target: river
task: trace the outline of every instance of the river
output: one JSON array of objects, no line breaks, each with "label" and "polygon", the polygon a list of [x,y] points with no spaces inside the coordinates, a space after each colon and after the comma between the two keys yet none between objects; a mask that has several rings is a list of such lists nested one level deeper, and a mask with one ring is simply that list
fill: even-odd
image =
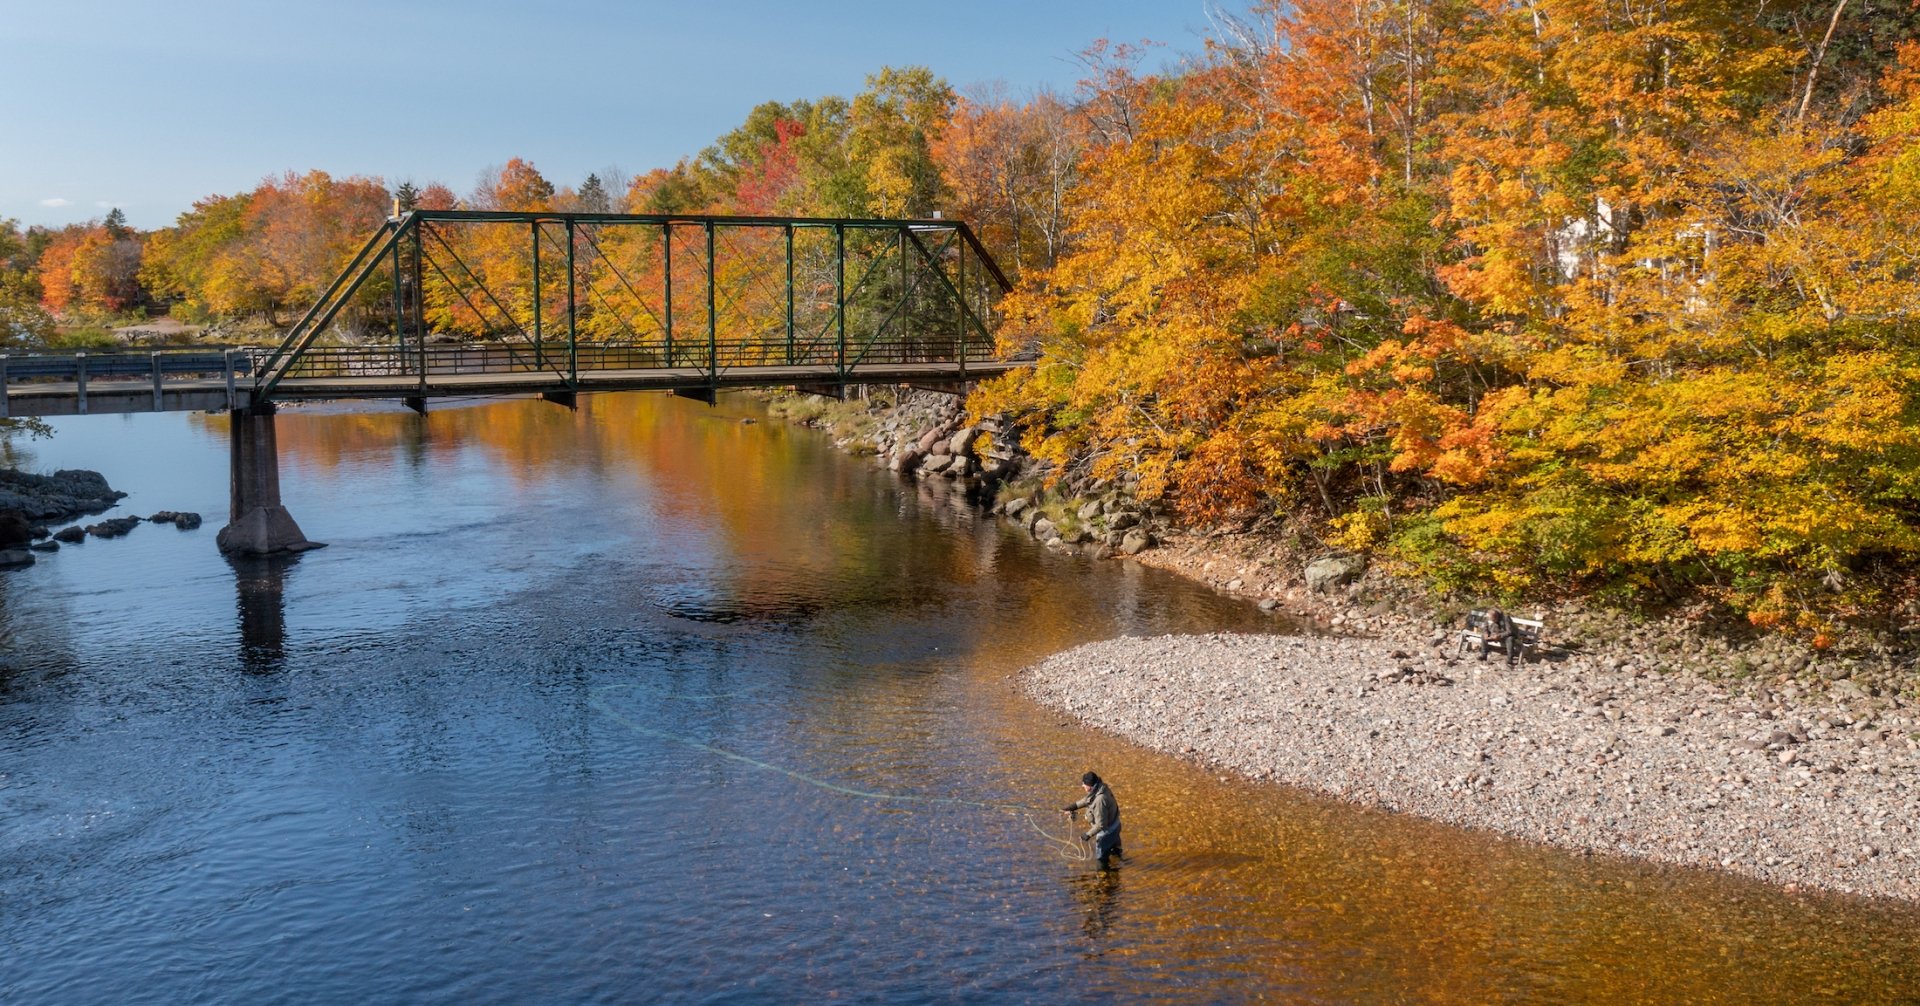
[{"label": "river", "polygon": [[[1515,1002],[1885,1001],[1920,995],[1920,910],[1603,857],[1584,858],[1232,779],[1095,735],[1025,701],[1008,676],[1045,653],[1116,634],[1288,630],[1251,606],[1133,563],[1055,556],[951,496],[838,454],[820,435],[761,420],[754,403],[628,394],[584,399],[578,413],[535,400],[453,404],[422,418],[395,408],[290,409],[279,418],[284,498],[306,533],[331,546],[292,561],[228,563],[213,548],[228,498],[225,419],[183,414],[59,419],[55,439],[26,444],[34,468],[93,467],[130,495],[118,512],[201,511],[200,531],[145,524],[121,541],[92,540],[0,577],[0,1000],[8,1003],[367,1002]],[[1129,862],[1108,875],[1073,857],[1063,805],[1089,766],[1112,780],[1124,808]]]}]

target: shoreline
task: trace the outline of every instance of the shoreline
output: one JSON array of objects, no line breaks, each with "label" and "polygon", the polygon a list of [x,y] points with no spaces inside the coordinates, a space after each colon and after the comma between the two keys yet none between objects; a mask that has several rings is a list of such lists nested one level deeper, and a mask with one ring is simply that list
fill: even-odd
[{"label": "shoreline", "polygon": [[1920,793],[1910,781],[1920,762],[1914,710],[1894,698],[1796,708],[1738,696],[1709,681],[1647,674],[1580,657],[1526,662],[1510,670],[1500,659],[1448,661],[1453,640],[1220,634],[1108,640],[1066,650],[1019,672],[1021,690],[1043,705],[1132,742],[1263,782],[1309,790],[1354,803],[1569,849],[1726,871],[1789,887],[1920,901]]},{"label": "shoreline", "polygon": [[[1744,634],[1677,612],[1643,621],[1577,604],[1546,605],[1548,648],[1515,667],[1454,656],[1454,616],[1385,571],[1361,567],[1316,591],[1302,557],[1260,534],[1222,535],[1177,528],[1103,484],[1080,478],[1059,495],[1037,488],[1035,466],[1021,451],[975,454],[956,401],[910,397],[896,405],[846,414],[772,412],[779,419],[825,429],[848,454],[869,454],[904,478],[964,481],[992,517],[1022,526],[1042,549],[1135,560],[1318,627],[1327,635],[1214,635],[1110,640],[1058,653],[1015,675],[1029,698],[1125,740],[1252,779],[1586,854],[1608,854],[1739,874],[1786,887],[1920,902],[1920,707],[1897,653],[1819,653],[1788,637]],[[1124,549],[1107,516],[1117,511],[1142,511],[1143,549]],[[967,467],[924,464],[965,454]]]}]

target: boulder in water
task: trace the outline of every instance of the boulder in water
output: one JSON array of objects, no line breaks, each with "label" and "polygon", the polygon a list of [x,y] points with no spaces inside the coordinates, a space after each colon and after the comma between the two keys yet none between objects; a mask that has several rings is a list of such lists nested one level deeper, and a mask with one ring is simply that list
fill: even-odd
[{"label": "boulder in water", "polygon": [[123,517],[106,520],[96,524],[90,525],[85,528],[86,533],[101,538],[117,538],[125,535],[142,522],[140,517]]},{"label": "boulder in water", "polygon": [[159,511],[147,519],[153,523],[170,523],[182,530],[191,530],[200,527],[203,519],[198,513],[188,512]]},{"label": "boulder in water", "polygon": [[99,472],[83,470],[60,470],[51,475],[41,475],[10,469],[0,469],[0,510],[14,510],[33,522],[62,522],[110,508],[126,494],[112,490]]}]

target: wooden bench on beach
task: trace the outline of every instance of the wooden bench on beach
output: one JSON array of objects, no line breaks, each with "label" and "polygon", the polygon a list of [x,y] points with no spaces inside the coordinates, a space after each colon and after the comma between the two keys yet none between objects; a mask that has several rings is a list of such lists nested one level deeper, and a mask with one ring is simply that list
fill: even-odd
[{"label": "wooden bench on beach", "polygon": [[[1504,646],[1509,663],[1541,647],[1543,638],[1544,618],[1525,618],[1508,615],[1509,635],[1505,643],[1494,642],[1495,647]],[[1468,613],[1466,627],[1459,632],[1457,652],[1465,653],[1470,646],[1481,648],[1483,655],[1494,632],[1491,622],[1492,609],[1474,609]]]}]

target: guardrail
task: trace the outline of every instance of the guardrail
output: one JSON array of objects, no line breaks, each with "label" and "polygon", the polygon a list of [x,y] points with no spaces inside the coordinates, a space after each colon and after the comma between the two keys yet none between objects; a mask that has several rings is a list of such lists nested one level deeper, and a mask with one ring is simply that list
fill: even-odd
[{"label": "guardrail", "polygon": [[85,412],[90,385],[103,381],[113,382],[120,391],[129,382],[144,379],[150,382],[154,409],[161,410],[167,379],[185,376],[211,377],[224,381],[228,403],[242,403],[268,350],[256,347],[228,348],[195,347],[144,352],[102,352],[0,354],[0,418],[8,415],[7,399],[12,387],[24,384],[73,382],[80,412]]},{"label": "guardrail", "polygon": [[544,345],[502,342],[432,345],[421,349],[390,344],[343,347],[311,347],[287,367],[283,380],[361,377],[412,377],[429,386],[435,377],[482,374],[550,373],[560,382],[572,384],[597,372],[690,369],[716,376],[732,368],[780,366],[830,367],[842,374],[853,366],[967,361],[987,359],[993,347],[983,338],[963,340],[951,336],[877,340],[844,346],[825,340],[791,343],[779,338],[668,343],[658,340]]}]

